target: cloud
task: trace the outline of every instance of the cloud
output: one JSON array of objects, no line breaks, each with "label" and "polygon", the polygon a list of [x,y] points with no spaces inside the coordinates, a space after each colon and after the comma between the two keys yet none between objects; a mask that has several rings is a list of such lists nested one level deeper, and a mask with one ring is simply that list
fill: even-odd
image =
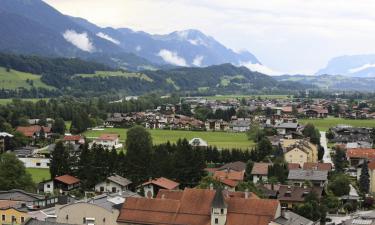
[{"label": "cloud", "polygon": [[366,69],[375,67],[375,64],[366,64],[359,67],[355,68],[353,68],[348,70],[349,73],[355,73]]},{"label": "cloud", "polygon": [[204,58],[204,56],[197,55],[194,59],[192,63],[194,65],[198,67],[202,66],[202,62]]},{"label": "cloud", "polygon": [[241,62],[240,65],[246,67],[252,71],[254,71],[268,75],[275,76],[281,75],[286,74],[278,71],[276,71],[268,67],[258,63],[246,62]]},{"label": "cloud", "polygon": [[86,32],[80,33],[78,33],[74,30],[66,30],[63,34],[64,39],[69,42],[78,48],[84,51],[91,52],[95,51],[95,48],[93,44],[90,40]]},{"label": "cloud", "polygon": [[164,49],[161,49],[157,55],[161,57],[165,62],[175,65],[182,66],[188,66],[185,59],[179,56],[178,55],[176,52],[174,52]]},{"label": "cloud", "polygon": [[142,48],[139,44],[137,47],[136,45],[136,51],[138,52],[142,50]]},{"label": "cloud", "polygon": [[117,45],[121,44],[119,43],[121,42],[117,40],[106,34],[102,32],[100,32],[96,34],[97,36],[101,38],[109,41]]}]

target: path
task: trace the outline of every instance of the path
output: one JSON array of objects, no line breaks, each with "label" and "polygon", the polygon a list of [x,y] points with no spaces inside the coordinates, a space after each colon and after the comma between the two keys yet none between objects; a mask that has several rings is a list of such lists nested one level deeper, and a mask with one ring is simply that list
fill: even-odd
[{"label": "path", "polygon": [[320,139],[321,146],[324,148],[324,152],[323,161],[325,163],[331,163],[332,165],[331,153],[330,155],[331,151],[332,150],[327,147],[327,143],[326,132],[322,131],[320,133],[321,136]]}]

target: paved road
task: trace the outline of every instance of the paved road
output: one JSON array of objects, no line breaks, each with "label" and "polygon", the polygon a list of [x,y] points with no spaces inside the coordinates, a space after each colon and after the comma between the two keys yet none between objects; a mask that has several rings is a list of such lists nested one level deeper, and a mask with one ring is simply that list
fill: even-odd
[{"label": "paved road", "polygon": [[331,149],[328,148],[327,145],[326,132],[321,131],[320,134],[321,135],[320,140],[321,145],[324,149],[324,153],[323,160],[324,163],[332,163],[331,154],[330,156]]}]

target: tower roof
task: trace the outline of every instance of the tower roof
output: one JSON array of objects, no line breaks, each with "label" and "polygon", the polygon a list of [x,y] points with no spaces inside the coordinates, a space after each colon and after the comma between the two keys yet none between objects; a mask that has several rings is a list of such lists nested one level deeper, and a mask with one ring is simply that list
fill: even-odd
[{"label": "tower roof", "polygon": [[214,200],[213,198],[212,204],[212,208],[227,208],[227,204],[224,199],[223,193],[221,188],[218,188],[215,193]]}]

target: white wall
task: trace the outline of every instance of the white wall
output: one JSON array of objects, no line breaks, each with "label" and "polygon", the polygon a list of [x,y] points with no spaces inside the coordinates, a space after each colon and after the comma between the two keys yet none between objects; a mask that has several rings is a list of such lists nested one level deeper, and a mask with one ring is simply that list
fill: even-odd
[{"label": "white wall", "polygon": [[49,168],[50,163],[50,159],[48,158],[19,158],[19,160],[23,162],[26,168]]}]

